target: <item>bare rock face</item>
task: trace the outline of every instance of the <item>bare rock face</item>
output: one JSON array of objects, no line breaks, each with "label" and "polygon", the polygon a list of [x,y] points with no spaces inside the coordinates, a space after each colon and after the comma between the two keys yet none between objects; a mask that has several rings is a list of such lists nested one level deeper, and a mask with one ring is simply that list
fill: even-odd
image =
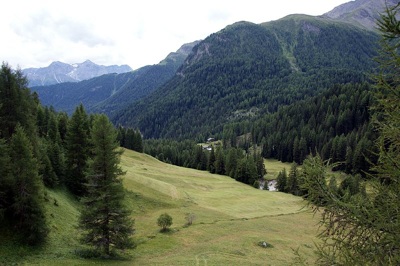
[{"label": "bare rock face", "polygon": [[327,17],[336,20],[344,21],[355,25],[363,27],[370,30],[376,30],[376,22],[379,17],[379,15],[385,8],[386,4],[391,7],[399,2],[396,0],[355,0],[341,5],[328,12],[323,15],[323,17]]},{"label": "bare rock face", "polygon": [[32,68],[22,69],[23,73],[27,76],[29,83],[29,87],[40,86],[44,86],[61,83],[68,82],[76,82],[89,79],[100,76],[105,74],[116,73],[118,74],[133,71],[128,65],[123,65],[119,66],[115,65],[108,66],[98,65],[88,60],[84,61],[86,62],[75,64],[67,64],[59,61],[53,62],[47,67],[39,68]]}]

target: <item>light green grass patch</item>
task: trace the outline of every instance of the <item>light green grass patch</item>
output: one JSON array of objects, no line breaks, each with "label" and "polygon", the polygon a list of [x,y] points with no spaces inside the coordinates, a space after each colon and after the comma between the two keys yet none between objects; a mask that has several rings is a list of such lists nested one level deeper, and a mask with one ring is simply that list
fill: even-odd
[{"label": "light green grass patch", "polygon": [[267,171],[267,173],[265,177],[268,180],[276,179],[279,173],[280,172],[284,169],[286,169],[288,175],[292,165],[291,163],[284,163],[275,159],[264,159],[264,164]]},{"label": "light green grass patch", "polygon": [[[316,239],[318,217],[314,217],[309,210],[303,208],[305,204],[301,198],[277,192],[262,191],[240,183],[226,176],[213,175],[207,172],[183,168],[163,163],[149,156],[126,150],[120,163],[126,172],[123,183],[129,193],[125,203],[133,208],[132,217],[135,221],[136,232],[134,239],[138,245],[136,249],[125,251],[125,255],[129,260],[106,261],[82,259],[75,254],[75,250],[82,247],[78,241],[79,232],[76,228],[80,204],[63,190],[48,191],[50,200],[46,203],[51,229],[49,241],[43,248],[31,249],[20,247],[16,244],[8,246],[4,242],[0,243],[0,251],[5,259],[0,262],[43,265],[79,265],[102,264],[129,265],[288,265],[295,260],[293,249],[300,248],[300,252],[310,264],[315,259],[313,244]],[[166,212],[172,216],[173,222],[170,233],[161,233],[156,221],[159,215]],[[191,226],[186,226],[185,213],[193,213],[196,218]],[[260,241],[266,241],[274,246],[266,249],[257,245]],[[275,169],[281,170],[283,165],[274,161]],[[55,198],[59,206],[54,205]]]}]

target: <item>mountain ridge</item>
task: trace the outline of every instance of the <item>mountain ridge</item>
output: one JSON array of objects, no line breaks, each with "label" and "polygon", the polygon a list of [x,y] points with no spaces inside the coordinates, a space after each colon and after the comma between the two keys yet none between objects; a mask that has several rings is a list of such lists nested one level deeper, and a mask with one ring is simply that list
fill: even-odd
[{"label": "mountain ridge", "polygon": [[302,15],[292,15],[276,21],[259,24],[248,22],[238,22],[228,26],[220,31],[212,34],[195,46],[174,77],[146,98],[134,103],[124,110],[116,113],[112,118],[114,123],[141,129],[145,138],[202,139],[206,136],[221,134],[224,124],[236,117],[238,113],[257,115],[268,112],[274,112],[282,105],[287,105],[308,96],[314,96],[335,83],[361,82],[366,79],[365,73],[373,68],[372,57],[376,56],[377,34],[346,23],[317,17]]},{"label": "mountain ridge", "polygon": [[106,74],[116,73],[118,74],[133,71],[128,65],[109,65],[111,66],[98,65],[89,60],[87,60],[81,63],[69,64],[58,61],[53,61],[50,65],[46,67],[36,68],[28,68],[21,70],[28,78],[30,87],[39,86],[43,86],[57,84],[67,82],[77,82],[90,79],[99,76]]}]

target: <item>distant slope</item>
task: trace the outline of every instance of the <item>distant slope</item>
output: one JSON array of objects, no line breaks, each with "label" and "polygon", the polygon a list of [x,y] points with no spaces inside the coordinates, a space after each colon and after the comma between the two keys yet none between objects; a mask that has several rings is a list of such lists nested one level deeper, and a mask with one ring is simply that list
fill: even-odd
[{"label": "distant slope", "polygon": [[117,91],[105,100],[93,106],[87,108],[92,112],[96,112],[105,113],[110,116],[134,102],[148,95],[149,94],[168,80],[174,75],[176,71],[182,64],[193,48],[199,41],[196,41],[191,43],[185,44],[175,52],[170,53],[167,57],[158,64],[150,67],[142,74],[131,80],[126,83],[123,88],[118,89]]},{"label": "distant slope", "polygon": [[79,82],[69,82],[46,86],[39,86],[30,88],[32,91],[36,91],[42,104],[46,106],[52,106],[59,111],[64,111],[71,114],[80,103],[84,104],[85,108],[87,109],[105,100],[115,93],[117,90],[122,89],[132,80],[134,80],[144,73],[150,68],[147,66],[134,71],[121,74],[109,74]]},{"label": "distant slope", "polygon": [[166,58],[157,65],[145,66],[134,71],[120,74],[109,74],[83,81],[72,83],[70,82],[47,86],[32,87],[32,90],[37,92],[43,105],[52,105],[56,110],[65,111],[71,114],[77,105],[83,103],[86,109],[91,112],[100,112],[110,114],[147,95],[157,88],[173,76],[175,72],[183,62],[193,47],[196,43],[183,45],[177,52],[169,54]]},{"label": "distant slope", "polygon": [[67,82],[76,82],[89,79],[106,74],[115,73],[123,73],[133,71],[128,65],[123,65],[119,66],[115,65],[108,66],[98,65],[94,63],[89,60],[84,61],[86,62],[75,64],[68,64],[57,61],[52,63],[47,67],[39,68],[32,68],[22,69],[23,73],[27,76],[29,83],[29,87],[38,86],[45,86],[49,85],[62,83]]},{"label": "distant slope", "polygon": [[386,4],[390,6],[397,4],[399,2],[396,0],[355,0],[341,5],[326,13],[322,16],[360,26],[370,30],[376,30],[376,22],[379,17],[379,13],[383,12]]},{"label": "distant slope", "polygon": [[178,139],[199,137],[204,140],[208,135],[221,134],[224,123],[240,119],[247,119],[269,112],[275,112],[280,105],[286,105],[309,96],[315,95],[336,83],[359,82],[365,79],[365,74],[373,69],[373,58],[376,54],[378,36],[374,33],[345,23],[335,22],[328,19],[301,15],[292,15],[279,20],[259,25],[246,22],[235,23],[218,32],[211,35],[195,47],[175,76],[167,83],[151,95],[116,114],[112,119],[116,123],[140,128],[146,138],[174,138]]}]

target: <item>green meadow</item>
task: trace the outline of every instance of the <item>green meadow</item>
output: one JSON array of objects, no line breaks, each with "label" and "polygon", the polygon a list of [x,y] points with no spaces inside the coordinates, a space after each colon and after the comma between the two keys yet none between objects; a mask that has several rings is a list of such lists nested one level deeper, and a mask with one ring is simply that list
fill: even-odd
[{"label": "green meadow", "polygon": [[[147,155],[125,150],[121,160],[122,166],[125,171],[124,184],[128,192],[126,203],[133,209],[132,217],[135,221],[136,232],[134,237],[137,247],[122,254],[123,259],[115,260],[104,260],[84,259],[78,256],[83,247],[78,242],[79,232],[76,227],[79,214],[79,203],[63,190],[48,190],[47,213],[50,223],[51,232],[47,244],[40,248],[21,247],[15,242],[12,233],[0,231],[0,264],[75,265],[107,264],[124,265],[286,265],[295,264],[300,260],[313,261],[318,229],[318,217],[313,215],[301,198],[278,192],[262,191],[238,182],[227,176],[212,175],[207,172],[183,168],[163,163]],[[159,215],[166,212],[173,217],[173,223],[169,232],[161,233],[156,221]],[[290,166],[274,161],[266,161],[266,170],[279,171]],[[195,218],[192,225],[187,226],[185,217],[186,213],[192,213]],[[273,246],[268,248],[261,247],[259,243],[265,241]],[[300,257],[294,254],[297,249]]]}]

